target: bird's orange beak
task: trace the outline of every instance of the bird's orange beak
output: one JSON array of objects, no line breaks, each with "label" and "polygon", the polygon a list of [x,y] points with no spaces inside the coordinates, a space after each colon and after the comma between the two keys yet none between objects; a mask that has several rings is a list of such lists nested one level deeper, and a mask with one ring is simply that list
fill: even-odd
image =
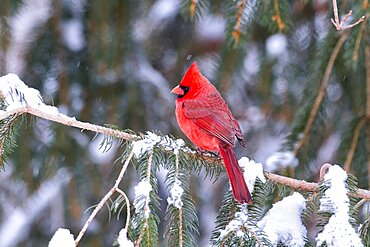
[{"label": "bird's orange beak", "polygon": [[176,87],[172,89],[171,93],[178,95],[184,95],[184,93],[185,93],[183,89],[181,89],[179,85],[177,86]]}]

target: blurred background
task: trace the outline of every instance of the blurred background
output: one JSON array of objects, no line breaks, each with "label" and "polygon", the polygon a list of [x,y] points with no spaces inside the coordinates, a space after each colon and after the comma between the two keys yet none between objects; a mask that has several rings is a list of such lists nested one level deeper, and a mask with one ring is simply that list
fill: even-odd
[{"label": "blurred background", "polygon": [[[0,0],[0,76],[14,72],[29,86],[39,90],[46,104],[57,106],[60,111],[81,120],[101,125],[110,124],[137,132],[156,131],[182,138],[191,144],[180,131],[174,115],[175,97],[169,92],[176,85],[192,62],[197,61],[202,73],[219,89],[241,126],[247,142],[247,150],[237,147],[237,157],[247,156],[263,164],[267,171],[317,182],[321,164],[327,162],[341,164],[346,163],[354,134],[359,133],[349,170],[358,177],[360,188],[369,188],[369,118],[359,127],[359,122],[366,114],[366,87],[366,54],[370,41],[368,19],[351,30],[348,38],[335,63],[328,85],[325,90],[326,95],[307,143],[295,156],[295,146],[300,138],[330,56],[340,34],[330,23],[332,1],[324,0],[199,1],[164,0]],[[19,130],[16,141],[17,145],[0,174],[0,246],[45,246],[58,227],[68,228],[76,236],[89,215],[85,210],[97,204],[114,183],[121,166],[114,161],[125,151],[116,144],[106,153],[99,148],[103,138],[92,133],[27,116],[27,127]],[[228,187],[226,175],[214,182],[208,178],[194,175],[192,192],[200,223],[199,246],[207,246],[221,200]],[[125,223],[124,218],[110,217],[107,209],[100,212],[82,240],[81,246],[110,246]],[[340,14],[353,9],[352,23],[362,15],[369,15],[368,0],[338,1]],[[120,187],[133,199],[133,188],[139,180],[131,166]],[[160,217],[165,213],[167,195],[163,172],[158,172],[160,194],[162,199]],[[159,228],[163,232],[165,225],[163,219]]]}]

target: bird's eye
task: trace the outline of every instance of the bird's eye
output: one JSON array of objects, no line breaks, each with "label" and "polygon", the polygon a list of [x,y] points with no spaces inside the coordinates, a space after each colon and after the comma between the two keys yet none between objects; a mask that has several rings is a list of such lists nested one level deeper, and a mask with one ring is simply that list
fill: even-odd
[{"label": "bird's eye", "polygon": [[181,95],[178,95],[178,98],[181,98],[185,96],[188,92],[190,88],[189,86],[184,86],[180,85],[179,87],[185,92]]}]

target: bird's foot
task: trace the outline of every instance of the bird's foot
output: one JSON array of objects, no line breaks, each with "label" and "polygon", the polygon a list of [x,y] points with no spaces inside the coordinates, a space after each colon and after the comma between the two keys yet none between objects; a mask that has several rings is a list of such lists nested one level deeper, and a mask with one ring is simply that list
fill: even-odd
[{"label": "bird's foot", "polygon": [[197,154],[202,155],[211,155],[213,157],[219,157],[219,154],[214,152],[205,150],[198,147],[195,149],[195,150]]}]

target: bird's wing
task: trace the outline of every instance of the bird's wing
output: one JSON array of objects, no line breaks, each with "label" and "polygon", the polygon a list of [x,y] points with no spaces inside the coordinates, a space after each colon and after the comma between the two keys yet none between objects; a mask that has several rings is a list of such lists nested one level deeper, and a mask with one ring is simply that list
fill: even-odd
[{"label": "bird's wing", "polygon": [[188,100],[183,102],[183,109],[186,117],[193,120],[196,125],[210,134],[231,145],[234,147],[235,137],[239,132],[241,133],[239,126],[236,121],[232,116],[230,111],[227,106],[225,102],[217,92],[212,94],[208,94],[196,99]]}]

